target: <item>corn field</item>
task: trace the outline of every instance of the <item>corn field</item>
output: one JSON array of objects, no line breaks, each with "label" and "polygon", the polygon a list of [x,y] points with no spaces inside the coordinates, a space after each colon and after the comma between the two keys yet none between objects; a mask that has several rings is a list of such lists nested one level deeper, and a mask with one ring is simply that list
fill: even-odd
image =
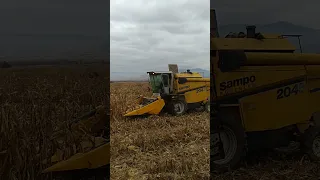
[{"label": "corn field", "polygon": [[[0,175],[0,179],[19,180],[51,179],[50,175],[45,175],[41,173],[43,169],[47,167],[44,161],[48,160],[56,149],[55,144],[50,138],[55,130],[62,127],[66,127],[68,123],[99,105],[107,105],[109,101],[108,93],[109,89],[109,80],[107,71],[110,67],[104,66],[95,67],[94,66],[78,66],[54,67],[31,68],[33,67],[4,69],[0,71]],[[65,135],[66,142],[64,148],[66,158],[74,153],[70,150],[74,143],[70,135]]]},{"label": "corn field", "polygon": [[153,93],[147,91],[148,87],[148,83],[139,82],[117,83],[111,83],[110,90],[110,96],[111,115],[110,124],[111,128],[110,132],[111,142],[111,179],[125,180],[130,179],[138,180],[145,179],[161,179],[165,180],[172,179],[188,179],[190,180],[209,179],[209,113],[204,112],[200,113],[193,112],[180,117],[175,117],[166,114],[161,116],[152,116],[145,118],[124,118],[123,116],[126,112],[135,108],[137,104],[136,99],[139,95],[149,96]]}]

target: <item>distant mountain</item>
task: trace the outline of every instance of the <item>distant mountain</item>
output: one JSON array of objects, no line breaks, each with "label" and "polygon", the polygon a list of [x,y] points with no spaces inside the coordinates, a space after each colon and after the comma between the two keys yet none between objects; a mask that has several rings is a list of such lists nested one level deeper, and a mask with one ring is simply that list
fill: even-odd
[{"label": "distant mountain", "polygon": [[[303,53],[304,52],[313,53],[320,53],[320,30],[302,26],[293,24],[289,22],[281,21],[269,24],[264,24],[256,25],[256,32],[267,33],[288,34],[299,34],[303,36],[301,38],[300,36]],[[229,25],[225,25],[219,26],[219,30],[220,36],[224,37],[226,35],[230,32],[246,32],[246,26],[250,24],[231,24]],[[289,40],[296,46],[297,50],[299,50],[299,46],[298,39],[296,38],[290,38]]]}]

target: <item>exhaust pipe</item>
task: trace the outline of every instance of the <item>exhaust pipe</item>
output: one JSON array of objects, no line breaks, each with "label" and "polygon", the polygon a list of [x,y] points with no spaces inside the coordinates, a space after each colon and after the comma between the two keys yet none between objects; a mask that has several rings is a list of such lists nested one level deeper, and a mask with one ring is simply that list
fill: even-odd
[{"label": "exhaust pipe", "polygon": [[214,37],[219,37],[218,28],[216,16],[215,10],[214,9],[210,9],[210,31],[211,37],[216,38]]},{"label": "exhaust pipe", "polygon": [[247,31],[247,38],[255,38],[256,34],[256,26],[252,25],[250,26],[248,26],[246,27]]}]

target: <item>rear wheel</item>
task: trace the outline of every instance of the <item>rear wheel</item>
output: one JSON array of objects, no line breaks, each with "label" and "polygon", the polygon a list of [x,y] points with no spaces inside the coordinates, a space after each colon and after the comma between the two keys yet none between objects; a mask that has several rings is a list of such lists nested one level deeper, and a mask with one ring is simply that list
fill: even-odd
[{"label": "rear wheel", "polygon": [[205,107],[202,105],[200,105],[200,107],[195,108],[195,111],[198,112],[204,112],[205,111]]},{"label": "rear wheel", "polygon": [[302,149],[305,153],[307,153],[312,161],[320,161],[320,127],[314,126],[313,126],[306,130],[303,136]]},{"label": "rear wheel", "polygon": [[220,133],[220,135],[223,146],[225,157],[225,158],[218,160],[213,161],[211,167],[213,171],[223,172],[232,169],[234,169],[240,162],[241,161],[245,151],[245,140],[244,131],[242,126],[241,119],[231,112],[227,113],[227,111],[221,115],[222,121],[222,129]]},{"label": "rear wheel", "polygon": [[184,101],[180,100],[176,100],[176,101],[171,102],[171,107],[170,105],[171,113],[172,114],[176,116],[179,116],[185,114],[185,113],[187,110],[187,105]]},{"label": "rear wheel", "polygon": [[202,112],[206,111],[205,106],[206,105],[202,103],[198,103],[196,108],[195,109],[196,112]]}]

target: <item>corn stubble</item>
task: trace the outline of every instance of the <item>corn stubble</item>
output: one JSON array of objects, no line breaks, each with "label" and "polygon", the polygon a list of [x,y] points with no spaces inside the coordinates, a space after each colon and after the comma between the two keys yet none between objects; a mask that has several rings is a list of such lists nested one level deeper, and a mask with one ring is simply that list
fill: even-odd
[{"label": "corn stubble", "polygon": [[136,98],[140,95],[151,96],[150,92],[147,92],[148,87],[148,83],[140,82],[116,82],[111,84],[110,91],[111,120],[110,124],[111,128],[110,134],[111,138],[111,179],[117,179],[121,180],[130,179],[134,180],[147,179],[161,179],[165,180],[172,179],[188,179],[192,180],[205,179],[209,179],[209,114],[204,112],[202,113],[190,112],[192,113],[179,117],[175,117],[165,114],[161,116],[150,116],[146,118],[124,118],[123,114],[137,107]]},{"label": "corn stubble", "polygon": [[[109,85],[106,70],[109,67],[95,67],[73,66],[71,67],[55,67],[33,68],[13,68],[0,71],[0,175],[0,179],[6,179],[10,180],[21,179],[25,180],[52,179],[49,175],[40,174],[42,170],[47,167],[43,162],[49,159],[59,145],[64,153],[64,158],[67,158],[76,152],[80,151],[79,142],[67,128],[68,123],[99,105],[105,105],[109,103],[108,91]],[[64,129],[65,136],[64,137],[65,143],[59,144],[51,139],[54,132],[60,128]],[[91,75],[94,71],[94,76]]]},{"label": "corn stubble", "polygon": [[[121,116],[126,112],[136,108],[136,99],[139,95],[150,96],[150,92],[147,92],[148,87],[148,83],[130,82],[116,82],[111,84],[111,99],[111,129],[110,133],[111,137],[111,179],[117,179],[122,180],[129,179],[133,180],[148,179],[189,179],[193,180],[204,179],[209,179],[209,115],[206,113],[199,113],[193,112],[180,117],[173,117],[169,115],[157,116],[151,116],[146,118],[127,119]],[[289,180],[317,180],[320,176],[320,168],[319,164],[310,162],[303,154],[281,154],[274,152],[262,153],[260,154],[254,154],[248,157],[239,169],[229,172],[221,174],[213,174],[212,179],[217,180],[267,180],[271,179],[282,180],[288,179]]]},{"label": "corn stubble", "polygon": [[[97,106],[109,104],[108,90],[109,86],[106,70],[110,67],[79,67],[16,68],[0,70],[0,179],[21,180],[53,179],[48,175],[44,175],[40,173],[47,166],[40,162],[46,161],[60,145],[66,159],[80,149],[79,142],[67,128],[68,123]],[[138,83],[129,82],[125,83],[111,83],[111,106],[111,179],[209,179],[209,115],[205,113],[198,113],[194,112],[180,117],[173,117],[169,115],[157,116],[151,116],[147,118],[127,119],[122,116],[125,112],[136,108],[136,97],[140,95],[151,96],[150,92],[147,92],[148,83]],[[248,165],[229,173],[213,175],[215,179],[315,179],[320,176],[319,165],[308,161],[301,156],[286,157],[274,156],[261,157],[252,165]],[[55,131],[61,128],[65,130],[65,143],[59,145],[51,139]]]}]

